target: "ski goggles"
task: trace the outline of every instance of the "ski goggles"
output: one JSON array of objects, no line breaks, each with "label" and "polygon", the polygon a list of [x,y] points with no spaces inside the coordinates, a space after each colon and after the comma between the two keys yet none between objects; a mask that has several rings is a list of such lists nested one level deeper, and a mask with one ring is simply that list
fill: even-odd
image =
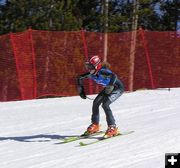
[{"label": "ski goggles", "polygon": [[89,70],[95,70],[95,69],[94,65],[90,64],[92,63],[86,62],[85,65],[86,69]]}]

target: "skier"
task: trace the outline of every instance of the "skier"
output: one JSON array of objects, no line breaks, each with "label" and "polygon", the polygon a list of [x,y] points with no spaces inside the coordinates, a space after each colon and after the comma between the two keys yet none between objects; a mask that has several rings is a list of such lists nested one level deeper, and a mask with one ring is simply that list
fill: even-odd
[{"label": "skier", "polygon": [[99,107],[102,103],[102,108],[104,109],[106,117],[106,119],[108,127],[106,132],[105,133],[104,137],[110,137],[115,136],[119,134],[119,130],[116,126],[115,120],[112,112],[109,106],[112,103],[121,96],[124,91],[124,86],[122,82],[117,78],[117,75],[112,72],[109,68],[108,64],[106,62],[103,66],[99,57],[100,56],[94,55],[96,56],[91,57],[89,61],[87,62],[86,62],[85,66],[88,72],[77,77],[77,81],[78,91],[79,94],[82,99],[87,99],[84,89],[83,83],[83,79],[88,78],[94,80],[97,84],[101,84],[104,88],[97,96],[94,100],[93,102],[92,111],[91,123],[83,135],[89,135],[100,131],[99,118]]}]

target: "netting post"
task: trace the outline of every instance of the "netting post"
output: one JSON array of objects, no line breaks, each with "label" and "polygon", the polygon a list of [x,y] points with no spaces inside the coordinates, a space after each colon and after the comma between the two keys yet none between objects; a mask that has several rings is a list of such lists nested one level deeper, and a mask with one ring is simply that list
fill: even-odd
[{"label": "netting post", "polygon": [[34,44],[33,43],[32,30],[30,26],[28,30],[30,39],[31,47],[32,56],[33,70],[33,85],[34,83],[33,90],[33,94],[34,100],[37,96],[37,80],[36,71],[37,73],[36,68],[35,55]]},{"label": "netting post", "polygon": [[130,59],[129,72],[129,91],[132,92],[134,87],[134,72],[135,60],[136,48],[136,44],[137,32],[138,31],[134,30],[132,31],[131,32],[131,37],[130,52],[130,57],[129,61]]},{"label": "netting post", "polygon": [[17,50],[15,46],[14,37],[12,31],[10,34],[10,39],[11,43],[14,56],[16,65],[16,70],[19,84],[21,96],[21,100],[25,100],[24,96],[23,87],[22,89],[22,84],[20,76],[19,62],[17,56]]},{"label": "netting post", "polygon": [[[85,36],[84,29],[81,29],[81,34],[83,42],[84,47],[84,51],[86,59],[87,61],[88,59],[88,53],[87,44]],[[93,81],[89,80],[89,93],[92,94],[93,93],[92,82]]]},{"label": "netting post", "polygon": [[143,45],[145,51],[146,59],[148,67],[149,74],[150,78],[151,84],[152,89],[155,89],[154,81],[153,77],[152,68],[151,64],[150,57],[148,49],[147,42],[145,36],[144,29],[141,28],[139,29]]}]

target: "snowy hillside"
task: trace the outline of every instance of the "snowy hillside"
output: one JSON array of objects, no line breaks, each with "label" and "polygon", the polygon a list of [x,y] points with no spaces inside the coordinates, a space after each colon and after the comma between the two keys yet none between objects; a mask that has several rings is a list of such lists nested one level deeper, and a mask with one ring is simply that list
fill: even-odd
[{"label": "snowy hillside", "polygon": [[[62,138],[83,133],[90,123],[91,108],[92,100],[83,100],[78,97],[59,98],[25,101],[0,103],[0,168],[164,168],[165,162],[165,153],[171,153],[180,152],[180,89],[171,89],[171,91],[166,90],[144,91],[140,91],[124,94],[121,98],[111,105],[117,124],[122,132],[128,130],[134,130],[134,133],[100,142],[89,146],[79,147],[79,142],[77,141],[65,144],[58,144]],[[101,120],[102,130],[106,129],[105,115],[101,108]],[[85,141],[94,141],[94,139],[84,140]]]}]

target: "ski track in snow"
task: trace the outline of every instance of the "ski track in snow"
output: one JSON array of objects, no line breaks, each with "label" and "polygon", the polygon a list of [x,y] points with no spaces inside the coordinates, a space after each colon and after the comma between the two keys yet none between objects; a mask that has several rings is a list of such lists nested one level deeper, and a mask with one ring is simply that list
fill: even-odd
[{"label": "ski track in snow", "polygon": [[[134,130],[134,133],[100,142],[89,146],[79,147],[79,141],[75,141],[67,144],[58,144],[61,138],[82,134],[90,123],[92,100],[81,100],[78,96],[62,98],[42,99],[25,101],[7,102],[0,103],[0,168],[84,168],[135,168],[165,168],[165,153],[176,153],[180,152],[180,124],[179,120],[180,116],[180,88],[175,88],[170,91],[166,90],[143,90],[130,93],[126,93],[119,99],[111,105],[117,124],[122,132],[128,130]],[[101,123],[103,131],[107,128],[104,112],[100,106]],[[86,139],[82,141],[92,141],[95,139]],[[95,95],[90,96],[94,99]]]}]

